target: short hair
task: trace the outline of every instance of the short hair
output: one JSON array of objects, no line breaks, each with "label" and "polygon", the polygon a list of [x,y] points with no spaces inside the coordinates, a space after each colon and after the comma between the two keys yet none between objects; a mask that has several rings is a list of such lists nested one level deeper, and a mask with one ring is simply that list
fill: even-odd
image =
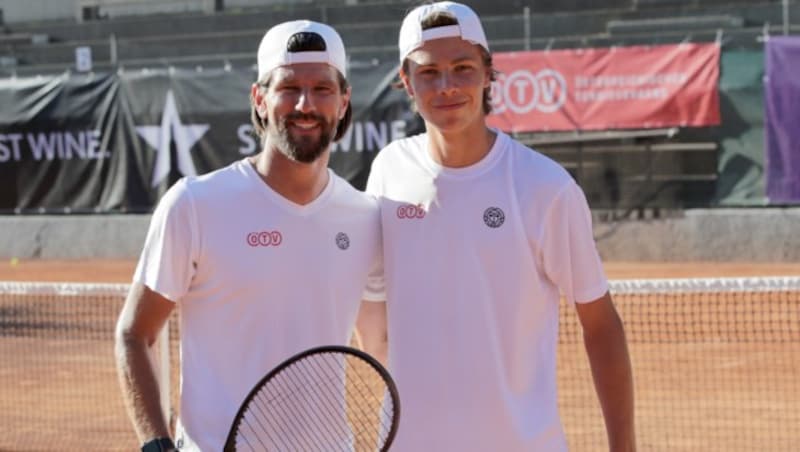
[{"label": "short hair", "polygon": [[[287,49],[291,52],[320,51],[326,50],[326,45],[324,40],[319,34],[311,32],[299,32],[290,37],[287,43]],[[263,141],[266,132],[267,122],[267,118],[260,117],[255,107],[252,91],[250,95],[251,113],[251,121],[256,135]],[[344,117],[339,121],[334,138],[334,142],[340,140],[349,127],[352,121],[352,106],[349,101]],[[345,77],[337,70],[337,76],[340,90],[343,94],[349,88],[349,84]],[[258,85],[265,88],[269,87],[271,80],[271,73],[263,80],[256,81]]]},{"label": "short hair", "polygon": [[[450,26],[459,24],[456,18],[446,11],[435,11],[421,20],[421,29],[426,30],[439,27]],[[483,64],[489,69],[490,73],[489,77],[492,82],[496,80],[497,76],[497,72],[493,67],[492,55],[482,46],[478,46],[482,57]],[[491,92],[491,86],[484,89],[482,103],[484,113],[488,115],[492,111]],[[408,73],[408,59],[406,58],[402,63],[402,68],[404,72]],[[395,85],[400,89],[404,86],[399,82]],[[412,109],[416,110],[416,107],[412,98]]]}]

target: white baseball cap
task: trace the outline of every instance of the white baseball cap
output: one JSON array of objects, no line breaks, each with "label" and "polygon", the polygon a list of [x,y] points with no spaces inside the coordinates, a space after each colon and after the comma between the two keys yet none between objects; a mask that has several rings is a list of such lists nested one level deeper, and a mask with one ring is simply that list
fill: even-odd
[{"label": "white baseball cap", "polygon": [[[452,37],[458,37],[462,39],[481,46],[488,52],[489,48],[482,25],[476,13],[469,6],[449,1],[444,1],[417,7],[406,16],[401,26],[399,38],[399,53],[401,63],[412,52],[422,46],[425,42],[436,39]],[[431,14],[436,12],[445,12],[454,17],[458,25],[445,26],[422,30],[421,22]]]},{"label": "white baseball cap", "polygon": [[[320,23],[304,20],[298,20],[279,24],[268,30],[262,39],[258,49],[257,57],[258,73],[258,80],[262,80],[269,72],[277,67],[300,63],[326,63],[337,69],[342,75],[346,77],[346,56],[343,41],[337,32],[330,26]],[[290,38],[300,32],[315,33],[323,39],[326,49],[322,51],[312,51],[292,52],[287,49]]]}]

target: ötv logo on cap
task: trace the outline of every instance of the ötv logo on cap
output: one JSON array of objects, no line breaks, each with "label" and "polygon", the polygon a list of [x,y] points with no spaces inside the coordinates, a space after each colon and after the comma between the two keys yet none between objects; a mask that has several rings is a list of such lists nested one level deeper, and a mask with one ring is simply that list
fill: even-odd
[{"label": "\u00f6tv logo on cap", "polygon": [[261,231],[259,232],[252,232],[247,235],[246,239],[248,244],[252,247],[262,247],[279,246],[282,242],[282,234],[278,231]]},{"label": "\u00f6tv logo on cap", "polygon": [[398,206],[396,213],[398,219],[421,219],[425,217],[426,213],[422,205],[416,205],[408,204],[406,205]]}]

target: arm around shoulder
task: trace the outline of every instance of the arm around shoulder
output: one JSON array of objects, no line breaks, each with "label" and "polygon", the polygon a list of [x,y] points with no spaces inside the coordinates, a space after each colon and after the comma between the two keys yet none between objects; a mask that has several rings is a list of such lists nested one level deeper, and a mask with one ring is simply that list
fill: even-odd
[{"label": "arm around shoulder", "polygon": [[611,296],[608,292],[600,298],[587,303],[577,303],[576,308],[583,330],[584,343],[590,363],[596,391],[603,411],[609,443],[609,450],[615,452],[627,452],[636,451],[634,421],[634,395],[632,370],[623,325],[613,303]]}]

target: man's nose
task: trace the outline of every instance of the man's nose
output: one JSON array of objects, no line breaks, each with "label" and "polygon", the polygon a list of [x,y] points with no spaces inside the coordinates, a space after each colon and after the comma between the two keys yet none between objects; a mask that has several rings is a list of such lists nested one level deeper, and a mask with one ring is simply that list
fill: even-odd
[{"label": "man's nose", "polygon": [[449,71],[442,71],[438,80],[438,88],[440,92],[446,92],[455,89],[456,87],[455,79]]},{"label": "man's nose", "polygon": [[315,104],[312,89],[302,89],[298,98],[295,108],[298,111],[306,113],[315,110]]}]

